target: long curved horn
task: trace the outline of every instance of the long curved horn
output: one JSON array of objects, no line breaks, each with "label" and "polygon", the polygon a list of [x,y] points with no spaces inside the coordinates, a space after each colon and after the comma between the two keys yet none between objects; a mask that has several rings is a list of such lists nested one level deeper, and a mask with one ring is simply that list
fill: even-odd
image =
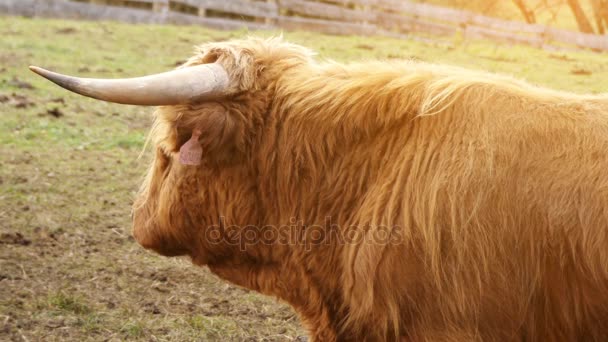
[{"label": "long curved horn", "polygon": [[167,72],[138,78],[120,79],[102,79],[80,78],[60,74],[30,65],[31,70],[41,76],[70,91],[93,98],[105,101],[124,104],[151,106],[175,105],[200,102],[215,99],[226,95],[229,84],[228,74],[222,66],[216,63],[211,63],[182,68]]}]

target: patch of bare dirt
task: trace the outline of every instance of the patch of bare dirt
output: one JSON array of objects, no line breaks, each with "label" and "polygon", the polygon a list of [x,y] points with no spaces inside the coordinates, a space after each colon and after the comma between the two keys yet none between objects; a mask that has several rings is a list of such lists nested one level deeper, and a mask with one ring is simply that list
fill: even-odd
[{"label": "patch of bare dirt", "polygon": [[571,62],[573,61],[576,61],[576,59],[570,57],[564,54],[549,54],[548,57],[552,59]]},{"label": "patch of bare dirt", "polygon": [[20,56],[13,52],[0,52],[0,65],[3,65],[4,68],[20,65],[21,65],[22,61],[20,60]]},{"label": "patch of bare dirt", "polygon": [[71,27],[64,27],[66,28],[61,28],[55,31],[55,33],[60,34],[73,34],[78,32],[79,31],[75,28]]},{"label": "patch of bare dirt", "polygon": [[219,36],[213,36],[208,40],[211,42],[217,42],[226,41],[232,38],[234,36],[230,35],[226,36],[221,35]]},{"label": "patch of bare dirt", "polygon": [[31,244],[31,240],[28,239],[24,237],[21,233],[17,232],[15,233],[4,233],[0,234],[0,244],[7,244],[16,245],[27,246]]},{"label": "patch of bare dirt", "polygon": [[571,74],[576,75],[581,75],[585,76],[588,75],[592,75],[592,73],[590,70],[582,68],[575,68],[570,71]]},{"label": "patch of bare dirt", "polygon": [[49,100],[48,102],[51,103],[56,103],[65,104],[65,99],[61,97],[57,97],[59,98],[54,98]]},{"label": "patch of bare dirt", "polygon": [[515,58],[513,58],[502,56],[482,55],[481,55],[478,57],[482,58],[498,62],[516,63],[520,62]]},{"label": "patch of bare dirt", "polygon": [[10,95],[6,95],[0,94],[0,103],[7,103],[12,106],[20,109],[27,108],[35,106],[35,103],[31,100],[25,95],[13,93]]},{"label": "patch of bare dirt", "polygon": [[46,110],[46,115],[49,115],[53,117],[58,118],[63,117],[65,114],[57,107],[49,109]]},{"label": "patch of bare dirt", "polygon": [[356,45],[356,48],[364,50],[374,50],[374,47],[370,45],[366,44],[360,44]]},{"label": "patch of bare dirt", "polygon": [[424,60],[420,57],[415,55],[403,55],[396,53],[389,53],[386,58],[389,59],[409,60],[414,61],[420,61]]},{"label": "patch of bare dirt", "polygon": [[11,80],[6,83],[9,84],[7,85],[16,87],[20,89],[27,89],[31,90],[36,88],[30,83],[19,79],[15,76],[11,79]]}]

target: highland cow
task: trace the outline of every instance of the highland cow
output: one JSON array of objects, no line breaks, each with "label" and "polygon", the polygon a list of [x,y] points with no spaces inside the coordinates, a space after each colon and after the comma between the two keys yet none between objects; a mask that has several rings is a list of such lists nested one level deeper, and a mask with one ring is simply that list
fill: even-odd
[{"label": "highland cow", "polygon": [[413,61],[340,64],[317,61],[308,49],[276,39],[249,39],[206,44],[180,69],[163,74],[128,80],[101,80],[73,78],[33,67],[34,71],[69,90],[102,100],[130,104],[159,106],[150,136],[156,155],[133,208],[133,235],[141,245],[167,256],[185,255],[227,281],[283,300],[294,306],[313,341],[579,341],[608,341],[608,95],[577,95],[541,88],[505,76]]}]

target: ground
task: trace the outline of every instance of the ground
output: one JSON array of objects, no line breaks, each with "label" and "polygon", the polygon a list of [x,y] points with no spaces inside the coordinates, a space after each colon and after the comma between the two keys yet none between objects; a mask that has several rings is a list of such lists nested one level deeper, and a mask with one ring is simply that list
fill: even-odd
[{"label": "ground", "polygon": [[[165,258],[144,250],[130,237],[130,205],[152,154],[142,147],[151,121],[151,109],[102,103],[68,93],[29,72],[26,66],[33,64],[71,74],[104,77],[128,77],[171,69],[190,55],[195,44],[246,36],[246,31],[215,31],[198,27],[138,26],[105,22],[83,22],[0,17],[0,198],[0,340],[31,341],[143,340],[150,341],[292,341],[305,334],[292,310],[279,301],[230,285],[214,276],[206,269],[193,267],[187,259]],[[548,52],[520,46],[497,46],[489,42],[463,43],[456,38],[447,40],[400,40],[384,38],[337,37],[306,33],[285,33],[285,39],[314,48],[323,59],[349,60],[406,58],[453,64],[512,74],[538,84],[571,91],[596,93],[608,91],[608,66],[605,55],[588,52]],[[276,32],[254,32],[263,36],[280,34]]]}]

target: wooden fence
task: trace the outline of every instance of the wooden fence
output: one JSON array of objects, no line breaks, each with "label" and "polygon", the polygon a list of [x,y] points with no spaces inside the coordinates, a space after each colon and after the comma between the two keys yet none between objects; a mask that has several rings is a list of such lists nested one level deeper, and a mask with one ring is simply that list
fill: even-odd
[{"label": "wooden fence", "polygon": [[527,44],[537,47],[554,49],[560,46],[587,48],[597,51],[608,51],[608,37],[552,28],[542,25],[503,20],[476,14],[472,12],[403,0],[0,0],[0,13],[51,17],[117,20],[131,22],[189,24],[199,24],[222,29],[245,27],[252,29],[264,29],[281,28],[291,30],[307,30],[332,34],[401,36],[411,33],[450,36],[459,34],[468,39],[485,39],[514,44]]}]

